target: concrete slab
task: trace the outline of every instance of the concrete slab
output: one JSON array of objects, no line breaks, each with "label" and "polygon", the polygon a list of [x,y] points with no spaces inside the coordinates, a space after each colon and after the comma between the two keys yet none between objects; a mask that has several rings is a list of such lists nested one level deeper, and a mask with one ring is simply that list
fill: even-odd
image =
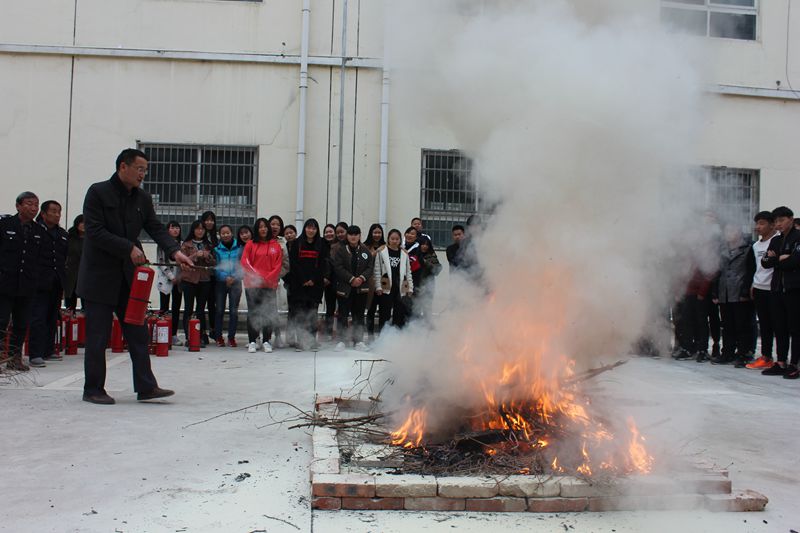
[{"label": "concrete slab", "polygon": [[365,355],[358,352],[335,353],[328,344],[318,354],[279,350],[272,354],[247,354],[246,349],[212,348],[193,354],[178,349],[167,358],[152,358],[160,385],[178,390],[176,396],[160,403],[138,404],[131,387],[130,364],[126,355],[109,356],[108,389],[118,402],[116,406],[96,406],[81,402],[82,356],[74,356],[52,363],[18,383],[0,385],[4,414],[0,427],[0,446],[4,449],[0,493],[4,503],[0,531],[163,532],[245,531],[392,532],[425,531],[554,530],[638,532],[661,531],[757,531],[797,529],[796,481],[800,466],[796,445],[800,437],[797,413],[800,402],[799,383],[762,376],[755,371],[666,360],[637,359],[592,381],[595,402],[633,411],[657,459],[666,451],[704,457],[729,470],[734,486],[751,488],[770,497],[764,513],[658,512],[620,512],[546,515],[531,513],[521,515],[392,511],[310,511],[311,432],[269,425],[292,412],[288,406],[261,406],[189,427],[191,423],[268,400],[284,400],[310,410],[316,395],[350,388],[357,372],[352,363]]}]

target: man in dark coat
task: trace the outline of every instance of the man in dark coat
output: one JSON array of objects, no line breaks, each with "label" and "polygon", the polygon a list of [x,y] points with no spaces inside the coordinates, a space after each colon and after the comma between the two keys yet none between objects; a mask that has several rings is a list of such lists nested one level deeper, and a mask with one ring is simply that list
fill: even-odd
[{"label": "man in dark coat", "polygon": [[39,199],[33,192],[23,192],[16,199],[17,215],[0,219],[0,349],[5,349],[9,320],[13,318],[11,337],[8,343],[9,347],[7,369],[17,371],[26,371],[30,368],[23,363],[21,350],[29,323],[31,307],[37,284],[39,250],[42,239],[42,231],[40,226],[33,221],[39,210]]},{"label": "man in dark coat", "polygon": [[40,215],[36,219],[42,229],[42,241],[40,246],[38,287],[32,306],[30,326],[30,366],[43,367],[48,360],[60,360],[61,356],[55,354],[55,346],[56,322],[66,276],[67,232],[59,226],[61,215],[61,206],[56,200],[49,200],[42,203]]},{"label": "man in dark coat", "polygon": [[[344,350],[346,346],[345,341],[352,341],[357,350],[366,350],[368,346],[363,342],[364,326],[364,314],[367,297],[369,291],[368,280],[373,274],[374,258],[367,247],[361,242],[361,229],[355,225],[351,225],[348,229],[345,243],[337,247],[333,253],[332,262],[337,281],[336,287],[339,312],[339,319],[343,325],[342,339],[336,346],[337,351]],[[348,328],[347,323],[349,314],[352,314],[352,325]]]},{"label": "man in dark coat", "polygon": [[128,342],[133,371],[134,391],[138,393],[137,399],[141,401],[172,396],[173,391],[159,388],[151,369],[148,351],[149,334],[146,325],[139,326],[123,323],[135,267],[147,261],[138,238],[143,228],[164,251],[166,255],[183,267],[193,267],[191,260],[179,251],[178,244],[156,217],[150,195],[139,188],[147,171],[148,157],[140,150],[126,149],[121,152],[116,161],[116,172],[109,180],[93,184],[87,191],[83,211],[86,232],[78,279],[77,293],[83,300],[86,317],[86,329],[84,401],[100,404],[112,404],[116,402],[104,390],[106,371],[105,352],[112,324],[112,313],[116,314],[121,324],[124,337]]}]

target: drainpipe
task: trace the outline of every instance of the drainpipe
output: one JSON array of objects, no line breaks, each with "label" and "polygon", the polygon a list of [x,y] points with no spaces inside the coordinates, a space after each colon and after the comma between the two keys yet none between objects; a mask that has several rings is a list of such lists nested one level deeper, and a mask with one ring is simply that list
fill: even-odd
[{"label": "drainpipe", "polygon": [[386,232],[387,224],[388,169],[389,161],[388,147],[389,127],[390,82],[389,70],[384,66],[383,73],[382,89],[381,112],[381,134],[380,157],[379,206],[378,221]]},{"label": "drainpipe", "polygon": [[303,0],[302,15],[302,26],[299,93],[300,91],[297,163],[295,227],[300,228],[304,225],[304,196],[305,174],[306,146],[307,106],[308,73],[310,20],[310,0]]},{"label": "drainpipe", "polygon": [[339,107],[338,166],[337,179],[338,183],[337,194],[337,203],[336,220],[341,221],[342,201],[342,184],[344,120],[345,94],[345,72],[347,59],[346,55],[347,39],[347,22],[348,0],[343,0],[342,25],[341,65],[340,70],[340,100]]}]

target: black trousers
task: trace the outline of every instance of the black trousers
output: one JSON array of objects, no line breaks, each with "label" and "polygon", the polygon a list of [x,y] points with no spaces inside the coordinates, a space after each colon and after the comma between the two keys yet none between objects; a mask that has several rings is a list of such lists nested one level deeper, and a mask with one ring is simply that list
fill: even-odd
[{"label": "black trousers", "polygon": [[56,329],[56,323],[61,301],[61,289],[59,285],[48,291],[37,291],[32,304],[30,324],[30,358],[43,358],[54,354]]},{"label": "black trousers", "polygon": [[391,319],[394,326],[401,328],[405,326],[407,318],[407,310],[402,300],[396,287],[393,287],[390,294],[381,294],[380,299],[379,332],[383,330],[384,325]]},{"label": "black trousers", "polygon": [[690,353],[704,352],[708,350],[709,333],[708,318],[708,300],[699,298],[695,295],[685,295],[676,305],[673,312],[675,323],[676,340],[679,347]]},{"label": "black trousers", "polygon": [[774,329],[776,340],[777,361],[786,362],[791,348],[791,364],[796,365],[800,364],[800,288],[781,292],[772,292],[773,304],[772,308]]},{"label": "black trousers", "polygon": [[204,282],[195,283],[181,282],[181,290],[183,294],[184,302],[183,330],[188,341],[189,333],[189,321],[192,315],[196,316],[200,321],[200,332],[207,335],[205,310],[210,294],[210,282]]},{"label": "black trousers", "polygon": [[[359,293],[352,289],[349,297],[343,297],[339,296],[337,300],[339,309],[338,322],[340,333],[339,339],[343,342],[352,342],[355,344],[359,342],[363,342],[364,330],[364,315],[368,293]],[[352,314],[352,324],[348,325],[348,317]]]},{"label": "black trousers", "polygon": [[753,306],[752,302],[747,301],[743,302],[721,303],[719,305],[721,315],[723,340],[722,349],[722,357],[731,358],[736,354],[743,354],[749,351],[752,344],[752,322]]},{"label": "black trousers", "polygon": [[148,349],[150,335],[146,325],[137,326],[124,323],[129,288],[123,284],[117,304],[113,305],[83,300],[86,317],[86,338],[84,364],[85,376],[84,394],[105,394],[106,364],[105,353],[111,330],[113,314],[119,319],[123,335],[128,344],[129,353],[132,362],[133,384],[135,392],[148,392],[159,386],[152,371]]},{"label": "black trousers", "polygon": [[757,316],[761,342],[761,355],[772,358],[773,348],[774,330],[773,326],[771,294],[769,290],[753,289],[754,303]]},{"label": "black trousers", "polygon": [[17,359],[21,358],[22,348],[28,328],[33,298],[25,296],[14,296],[0,295],[0,350],[4,351],[9,323],[12,322],[11,332],[9,342],[9,357],[13,359]]},{"label": "black trousers", "polygon": [[[373,335],[375,328],[375,318],[377,313],[380,324],[380,317],[384,306],[382,297],[373,293],[366,315],[366,328],[369,335]],[[380,325],[379,330],[380,332]]]},{"label": "black trousers", "polygon": [[[331,284],[324,289],[325,311],[325,321],[326,333],[329,335],[333,335],[335,313],[337,304],[337,296],[334,282],[332,280]],[[341,327],[337,328],[341,330]]]},{"label": "black trousers", "polygon": [[[163,314],[170,310],[171,312],[171,335],[176,335],[179,327],[180,311],[180,307],[182,298],[182,294],[179,283],[174,283],[170,294],[159,293],[160,297],[160,313]],[[170,309],[170,300],[172,304]]]},{"label": "black trousers", "polygon": [[216,331],[216,285],[217,281],[216,276],[213,275],[208,283],[208,291],[206,297],[206,305],[208,312],[208,321],[207,323],[211,329],[206,330],[205,321],[201,319],[201,331],[206,335],[208,330],[212,332]]},{"label": "black trousers", "polygon": [[719,305],[709,301],[708,308],[708,313],[709,333],[714,345],[718,347],[721,337],[721,325]]},{"label": "black trousers", "polygon": [[299,300],[294,302],[295,316],[295,322],[299,341],[300,332],[304,330],[310,334],[312,340],[316,339],[317,327],[317,321],[319,303],[314,301],[309,301]]}]

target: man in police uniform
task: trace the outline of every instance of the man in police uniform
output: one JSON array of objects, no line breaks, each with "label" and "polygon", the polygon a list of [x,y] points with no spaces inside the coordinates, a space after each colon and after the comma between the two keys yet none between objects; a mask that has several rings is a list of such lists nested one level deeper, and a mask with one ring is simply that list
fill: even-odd
[{"label": "man in police uniform", "polygon": [[121,324],[124,336],[128,343],[132,366],[134,386],[139,402],[174,395],[173,391],[160,388],[151,369],[148,345],[150,338],[146,327],[123,323],[135,267],[147,262],[138,238],[143,229],[166,252],[166,256],[185,268],[193,267],[192,261],[180,251],[178,244],[156,217],[150,195],[139,188],[147,172],[148,158],[142,151],[126,148],[116,159],[116,171],[108,180],[91,185],[86,194],[83,211],[86,232],[77,285],[77,294],[82,297],[86,317],[85,370],[84,401],[99,404],[114,404],[115,400],[107,394],[104,388],[106,373],[105,353],[112,324],[112,313],[116,314]]},{"label": "man in police uniform", "polygon": [[[39,199],[34,193],[27,191],[20,194],[16,200],[17,215],[0,220],[0,347],[3,351],[8,343],[8,358],[7,369],[15,371],[26,371],[30,369],[22,360],[22,348],[29,322],[31,307],[37,284],[39,250],[42,237],[41,227],[33,221],[39,210]],[[7,331],[10,318],[13,322],[10,340],[7,344]]]}]

